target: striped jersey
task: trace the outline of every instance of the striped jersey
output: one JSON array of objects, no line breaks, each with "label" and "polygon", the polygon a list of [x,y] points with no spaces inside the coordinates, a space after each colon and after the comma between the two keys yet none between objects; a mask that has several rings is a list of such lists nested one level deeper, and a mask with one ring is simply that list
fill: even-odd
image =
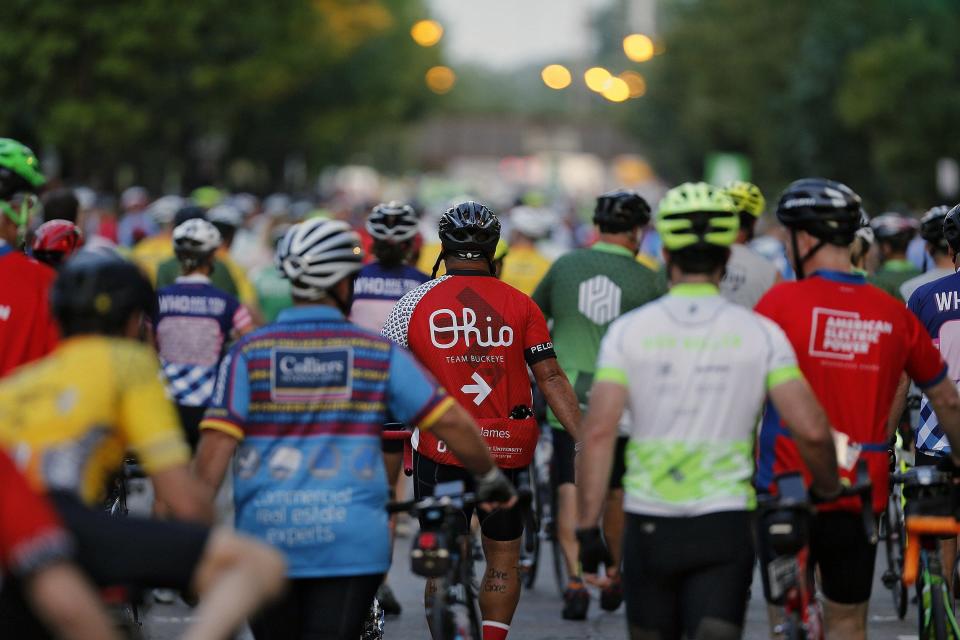
[{"label": "striped jersey", "polygon": [[298,306],[281,311],[276,322],[240,338],[222,362],[213,399],[200,428],[218,430],[241,441],[233,469],[236,528],[268,543],[286,553],[289,577],[330,577],[384,573],[389,566],[390,554],[386,503],[389,489],[381,456],[382,424],[399,421],[428,429],[454,402],[408,352],[377,335],[349,323],[332,306]]},{"label": "striped jersey", "polygon": [[[907,306],[920,321],[937,347],[948,366],[949,376],[955,383],[960,382],[960,274],[953,273],[917,288],[909,298]],[[951,448],[925,393],[921,400],[919,419],[915,434],[917,450],[934,455],[943,455],[951,452]]]},{"label": "striped jersey", "polygon": [[400,265],[393,267],[385,267],[379,263],[366,264],[360,271],[354,283],[354,296],[350,316],[350,320],[360,326],[374,332],[380,332],[387,318],[397,302],[407,293],[429,280],[428,276],[413,267],[406,265]]},{"label": "striped jersey", "polygon": [[252,322],[249,312],[236,299],[213,286],[209,278],[200,274],[178,277],[174,284],[161,288],[158,293],[158,311],[153,321],[155,337],[165,379],[168,394],[178,405],[196,407],[206,406],[213,391],[218,366],[230,341],[235,337],[250,330]]}]

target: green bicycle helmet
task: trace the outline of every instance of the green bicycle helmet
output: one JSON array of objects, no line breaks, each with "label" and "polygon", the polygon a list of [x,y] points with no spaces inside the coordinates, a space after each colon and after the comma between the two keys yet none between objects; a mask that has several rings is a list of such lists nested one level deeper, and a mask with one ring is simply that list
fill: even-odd
[{"label": "green bicycle helmet", "polygon": [[24,226],[38,203],[35,195],[30,195],[14,205],[10,198],[19,193],[36,194],[46,181],[39,167],[39,162],[31,149],[15,140],[8,138],[0,138],[0,210],[19,226]]},{"label": "green bicycle helmet", "polygon": [[725,190],[702,182],[682,184],[668,191],[660,202],[656,220],[656,228],[666,249],[673,252],[689,248],[719,247],[728,248],[735,242],[740,225],[736,205]]},{"label": "green bicycle helmet", "polygon": [[732,181],[726,185],[725,190],[732,200],[738,212],[742,212],[750,214],[754,218],[760,218],[764,211],[766,206],[766,201],[761,191],[755,184],[745,181]]}]

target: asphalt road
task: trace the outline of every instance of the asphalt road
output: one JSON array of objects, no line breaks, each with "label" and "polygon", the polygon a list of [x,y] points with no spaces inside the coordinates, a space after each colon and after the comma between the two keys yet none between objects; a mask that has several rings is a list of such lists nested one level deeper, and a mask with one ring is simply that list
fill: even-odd
[{"label": "asphalt road", "polygon": [[[535,588],[524,593],[509,636],[512,640],[604,640],[626,638],[626,629],[623,608],[613,613],[602,612],[595,598],[586,622],[563,621],[560,616],[561,603],[557,593],[551,567],[547,564],[541,565]],[[390,583],[404,608],[403,615],[386,621],[386,638],[390,640],[409,640],[429,637],[422,611],[423,580],[410,572],[408,557],[410,538],[397,540]],[[904,622],[896,619],[890,594],[879,582],[879,566],[870,609],[869,637],[884,640],[907,640],[916,638],[916,606],[911,606]],[[191,616],[190,610],[182,604],[172,605],[152,605],[146,613],[145,638],[164,640],[180,637]],[[765,605],[762,598],[759,575],[755,575],[752,597],[747,616],[746,640],[760,640],[768,637]],[[244,633],[240,638],[249,640],[250,636]]]}]

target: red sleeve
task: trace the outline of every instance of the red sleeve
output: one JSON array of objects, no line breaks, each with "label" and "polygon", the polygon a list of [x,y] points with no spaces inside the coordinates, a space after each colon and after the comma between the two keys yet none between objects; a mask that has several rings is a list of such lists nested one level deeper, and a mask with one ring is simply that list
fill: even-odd
[{"label": "red sleeve", "polygon": [[45,500],[33,491],[5,453],[0,452],[0,560],[4,570],[19,576],[28,575],[49,563],[67,558],[70,551],[69,537],[60,526],[54,513]]},{"label": "red sleeve", "polygon": [[915,315],[905,307],[903,307],[906,324],[906,331],[908,350],[905,368],[907,374],[922,390],[931,387],[942,381],[947,376],[947,366],[944,362],[939,351],[934,345],[928,333]]},{"label": "red sleeve", "polygon": [[526,320],[524,324],[524,331],[523,342],[525,359],[528,365],[532,365],[543,360],[556,357],[552,341],[543,313],[532,299],[524,295],[526,310]]}]

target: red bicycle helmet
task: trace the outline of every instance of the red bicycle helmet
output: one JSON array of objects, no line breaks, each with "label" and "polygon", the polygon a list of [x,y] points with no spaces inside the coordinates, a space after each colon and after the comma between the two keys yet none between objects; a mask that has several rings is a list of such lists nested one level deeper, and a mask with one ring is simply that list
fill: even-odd
[{"label": "red bicycle helmet", "polygon": [[32,254],[36,259],[53,267],[57,268],[71,256],[80,249],[83,243],[83,235],[80,229],[72,222],[65,220],[51,220],[41,225],[37,228],[32,246]]}]

